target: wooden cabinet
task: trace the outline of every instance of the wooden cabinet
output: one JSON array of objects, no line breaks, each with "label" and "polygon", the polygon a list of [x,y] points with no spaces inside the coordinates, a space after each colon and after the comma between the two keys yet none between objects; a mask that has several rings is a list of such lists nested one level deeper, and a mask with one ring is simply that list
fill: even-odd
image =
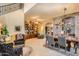
[{"label": "wooden cabinet", "polygon": [[37,37],[38,33],[38,25],[31,21],[29,22],[26,21],[25,24],[25,29],[26,35],[26,39]]}]

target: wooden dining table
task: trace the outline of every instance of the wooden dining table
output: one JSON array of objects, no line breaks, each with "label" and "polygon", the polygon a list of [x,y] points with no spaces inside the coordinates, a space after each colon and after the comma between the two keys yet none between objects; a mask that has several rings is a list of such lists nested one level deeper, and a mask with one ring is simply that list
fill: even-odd
[{"label": "wooden dining table", "polygon": [[69,48],[75,48],[76,44],[79,42],[78,38],[71,36],[69,36],[65,38],[67,42]]}]

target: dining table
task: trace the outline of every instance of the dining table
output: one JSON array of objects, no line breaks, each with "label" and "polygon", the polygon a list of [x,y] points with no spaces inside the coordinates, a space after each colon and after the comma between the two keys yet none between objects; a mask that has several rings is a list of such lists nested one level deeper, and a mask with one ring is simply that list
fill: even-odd
[{"label": "dining table", "polygon": [[76,37],[70,36],[65,37],[66,40],[74,42],[79,42],[78,38]]},{"label": "dining table", "polygon": [[79,41],[77,37],[69,36],[64,38],[67,40],[66,41],[68,46],[66,46],[70,49],[71,48],[75,48],[75,47]]}]

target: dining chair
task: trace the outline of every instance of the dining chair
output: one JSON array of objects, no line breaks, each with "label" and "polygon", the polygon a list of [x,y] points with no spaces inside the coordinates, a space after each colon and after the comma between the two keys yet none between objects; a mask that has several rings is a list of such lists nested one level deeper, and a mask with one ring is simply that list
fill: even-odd
[{"label": "dining chair", "polygon": [[75,46],[75,53],[78,54],[79,54],[79,50],[78,52],[79,48],[79,41]]},{"label": "dining chair", "polygon": [[60,36],[58,39],[58,44],[59,50],[61,46],[65,48],[65,53],[67,49],[65,37],[64,36]]},{"label": "dining chair", "polygon": [[25,44],[24,34],[17,34],[16,36],[16,40],[14,41],[16,46],[17,45]]},{"label": "dining chair", "polygon": [[51,36],[46,36],[46,39],[48,46],[53,46],[51,45],[55,46],[55,42],[53,37]]}]

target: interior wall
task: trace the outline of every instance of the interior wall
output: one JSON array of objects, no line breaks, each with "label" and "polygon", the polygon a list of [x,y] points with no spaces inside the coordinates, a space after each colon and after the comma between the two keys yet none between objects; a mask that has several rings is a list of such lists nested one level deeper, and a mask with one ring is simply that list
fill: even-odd
[{"label": "interior wall", "polygon": [[5,23],[5,19],[4,21],[5,17],[4,16],[0,16],[0,23],[4,24]]},{"label": "interior wall", "polygon": [[3,19],[8,28],[9,33],[12,34],[16,33],[15,26],[20,26],[21,28],[21,29],[20,33],[24,33],[25,32],[24,29],[24,14],[23,10],[19,9],[19,10],[6,14],[2,16],[1,15],[0,20],[1,18],[2,17],[3,18],[5,19]]},{"label": "interior wall", "polygon": [[33,7],[36,3],[25,3],[24,6],[24,14],[26,12]]}]

